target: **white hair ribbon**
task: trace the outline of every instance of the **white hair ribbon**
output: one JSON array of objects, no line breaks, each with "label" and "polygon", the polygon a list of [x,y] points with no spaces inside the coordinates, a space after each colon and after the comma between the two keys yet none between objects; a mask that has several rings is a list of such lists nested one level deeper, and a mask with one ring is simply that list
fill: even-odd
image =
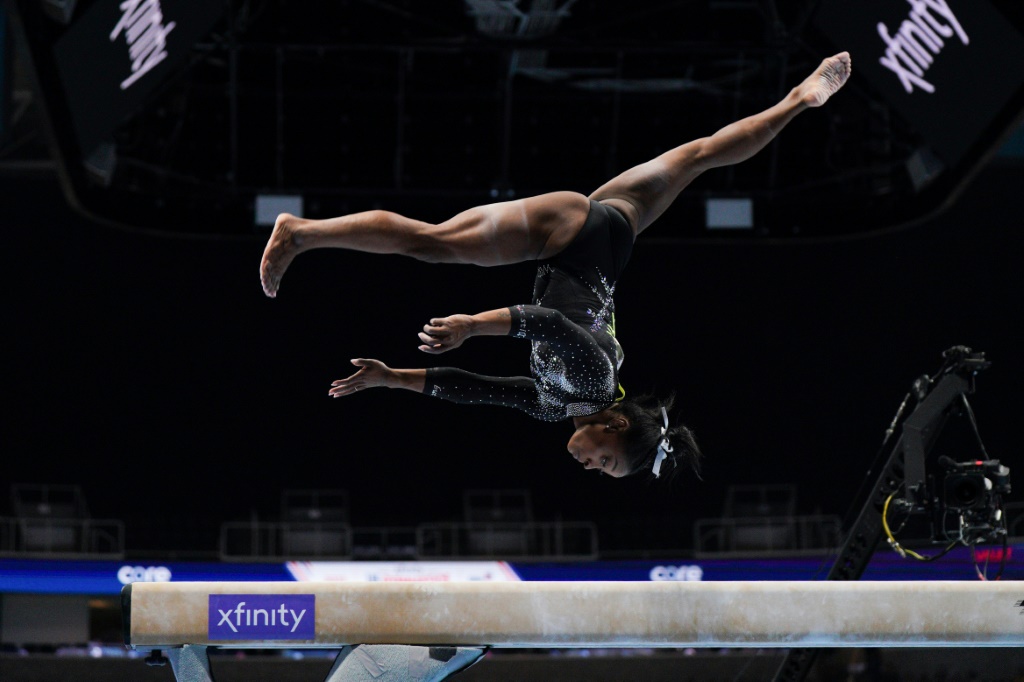
[{"label": "white hair ribbon", "polygon": [[658,445],[658,451],[653,464],[652,471],[655,477],[660,477],[661,465],[666,458],[668,453],[673,451],[673,447],[670,443],[667,433],[669,425],[669,421],[666,409],[662,405],[661,410],[664,424],[661,428],[661,439]]}]

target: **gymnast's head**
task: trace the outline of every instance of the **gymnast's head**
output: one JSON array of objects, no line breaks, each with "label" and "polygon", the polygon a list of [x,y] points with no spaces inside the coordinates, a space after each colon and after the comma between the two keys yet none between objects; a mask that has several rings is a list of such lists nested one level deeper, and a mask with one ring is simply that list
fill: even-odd
[{"label": "gymnast's head", "polygon": [[666,399],[659,399],[652,395],[624,399],[597,413],[574,419],[576,428],[567,446],[571,455],[587,469],[593,469],[614,477],[621,477],[646,474],[652,477],[672,481],[683,471],[691,469],[699,478],[701,453],[691,429],[669,418],[675,400],[673,394]]}]

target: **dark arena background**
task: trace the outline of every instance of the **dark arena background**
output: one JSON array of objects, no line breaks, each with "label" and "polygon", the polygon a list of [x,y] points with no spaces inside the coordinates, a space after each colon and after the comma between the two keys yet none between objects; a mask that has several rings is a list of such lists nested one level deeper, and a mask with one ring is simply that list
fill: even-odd
[{"label": "dark arena background", "polygon": [[[175,679],[170,666],[148,666],[123,640],[119,590],[131,581],[220,580],[748,580],[1019,580],[1024,577],[1024,504],[1009,483],[1019,461],[1023,377],[1024,6],[1014,0],[705,0],[610,2],[587,0],[334,0],[8,0],[0,5],[0,213],[6,281],[0,474],[0,680]],[[528,375],[529,347],[515,338],[476,339],[442,358],[421,353],[416,333],[429,318],[531,302],[534,263],[480,269],[328,248],[298,256],[274,300],[263,296],[257,269],[278,211],[319,219],[379,208],[436,223],[472,206],[558,190],[589,193],[617,173],[777,102],[829,55],[852,54],[853,75],[824,107],[801,114],[763,151],[743,164],[705,172],[638,241],[615,293],[617,336],[626,353],[619,377],[628,394],[676,391],[677,407],[705,452],[703,475],[665,485],[644,475],[618,480],[585,470],[565,450],[574,428],[500,407],[466,406],[386,389],[329,400],[330,382],[351,374],[350,358],[377,358],[396,368],[450,365],[493,376]],[[493,650],[460,680],[1007,680],[1024,678],[1020,648],[823,648],[793,672],[797,649],[723,648],[620,648]],[[231,651],[212,657],[216,679],[323,679],[333,661],[323,650]],[[905,28],[929,17],[949,30],[937,43]],[[946,376],[964,383],[924,421]]]}]

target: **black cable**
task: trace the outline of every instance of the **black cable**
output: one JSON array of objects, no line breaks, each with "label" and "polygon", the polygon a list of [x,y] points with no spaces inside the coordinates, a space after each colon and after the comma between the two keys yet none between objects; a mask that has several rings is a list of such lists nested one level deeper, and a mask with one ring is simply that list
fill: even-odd
[{"label": "black cable", "polygon": [[967,398],[966,394],[961,394],[962,401],[966,409],[967,414],[975,436],[982,454],[985,460],[989,460],[990,458],[984,445],[979,430],[973,410]]},{"label": "black cable", "polygon": [[[882,457],[886,454],[886,448],[891,438],[895,432],[898,424],[902,418],[906,406],[911,396],[909,391],[904,397],[896,412],[886,432],[882,442],[873,459],[871,464],[864,477],[854,499],[861,499],[864,495],[864,491],[870,482],[873,487],[875,480],[871,477],[882,461]],[[845,528],[847,524],[854,512],[854,508],[849,508],[843,522]],[[858,514],[861,510],[857,509]]]},{"label": "black cable", "polygon": [[[870,465],[853,499],[857,500],[866,499],[864,491],[870,480],[873,486],[876,479],[872,477],[872,473],[878,467],[883,456],[886,452],[886,447],[895,431],[898,423],[902,418],[906,406],[911,396],[909,391],[904,397],[896,412]],[[819,578],[827,562],[833,562],[841,547],[841,542],[839,546],[833,547],[826,553],[814,574],[814,579]],[[853,505],[848,509],[840,527],[840,531],[848,530],[852,526],[851,519],[854,515],[854,508],[859,513],[863,506]]]},{"label": "black cable", "polygon": [[938,554],[929,556],[924,556],[919,560],[926,562],[930,562],[938,559],[944,556],[950,552],[959,542],[952,542],[940,552]]},{"label": "black cable", "polygon": [[[999,570],[993,580],[1000,580],[1007,563],[1008,555],[1008,532],[1003,532],[1002,549]],[[1003,515],[1004,531],[1005,529],[1005,515]]]},{"label": "black cable", "polygon": [[[1002,509],[1001,498],[996,497],[996,502],[997,508],[1000,512],[999,526],[1002,530],[1002,547],[1000,559],[999,568],[992,580],[1000,580],[1002,576],[1008,560],[1008,531],[1006,525],[1006,519]],[[984,573],[979,569],[976,557],[974,544],[971,549],[973,563],[980,579],[987,580],[988,560],[987,556]]]}]

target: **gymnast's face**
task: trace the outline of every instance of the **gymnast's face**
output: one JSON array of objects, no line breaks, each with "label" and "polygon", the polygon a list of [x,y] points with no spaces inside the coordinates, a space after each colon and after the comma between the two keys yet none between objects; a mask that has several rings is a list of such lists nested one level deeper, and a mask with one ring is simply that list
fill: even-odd
[{"label": "gymnast's face", "polygon": [[613,477],[623,477],[629,472],[625,456],[625,442],[624,435],[629,423],[625,417],[618,413],[609,418],[596,420],[586,417],[575,420],[576,429],[569,441],[567,448],[571,455],[587,469],[595,469]]}]

